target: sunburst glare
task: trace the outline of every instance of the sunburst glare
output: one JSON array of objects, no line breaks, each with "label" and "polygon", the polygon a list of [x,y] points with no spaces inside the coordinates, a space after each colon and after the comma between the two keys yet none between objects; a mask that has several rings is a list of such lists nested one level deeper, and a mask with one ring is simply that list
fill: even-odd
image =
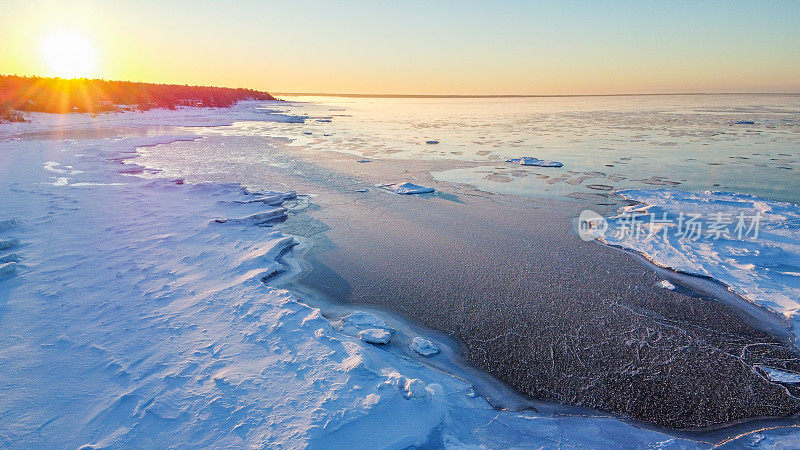
[{"label": "sunburst glare", "polygon": [[46,36],[42,44],[42,55],[45,63],[51,75],[66,78],[85,77],[94,74],[96,67],[95,51],[91,42],[83,35],[72,32],[59,32]]}]

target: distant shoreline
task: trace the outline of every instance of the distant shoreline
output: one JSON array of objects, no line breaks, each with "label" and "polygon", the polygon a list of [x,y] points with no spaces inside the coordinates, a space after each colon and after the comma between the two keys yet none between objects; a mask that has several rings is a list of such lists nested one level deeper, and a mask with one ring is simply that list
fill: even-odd
[{"label": "distant shoreline", "polygon": [[444,98],[461,99],[484,98],[558,98],[581,97],[623,97],[646,96],[688,96],[701,95],[705,96],[722,95],[763,95],[786,96],[800,96],[800,92],[794,93],[768,92],[745,92],[739,93],[735,92],[715,93],[697,92],[699,93],[633,93],[611,94],[503,94],[497,95],[485,94],[465,95],[451,94],[453,95],[430,94],[371,94],[349,93],[316,93],[302,92],[298,93],[286,92],[273,92],[272,94],[278,96],[319,97],[373,98]]}]

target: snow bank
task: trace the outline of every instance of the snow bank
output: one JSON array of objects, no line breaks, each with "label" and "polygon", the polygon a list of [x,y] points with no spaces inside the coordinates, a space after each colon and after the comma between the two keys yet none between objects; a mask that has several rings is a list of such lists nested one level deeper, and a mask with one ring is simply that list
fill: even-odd
[{"label": "snow bank", "polygon": [[755,303],[790,319],[796,337],[800,336],[800,237],[800,206],[788,203],[771,201],[747,195],[716,192],[695,193],[668,189],[638,189],[620,191],[621,196],[642,204],[624,208],[618,216],[610,218],[603,242],[639,252],[661,266],[687,273],[713,278],[726,284],[735,292]]}]

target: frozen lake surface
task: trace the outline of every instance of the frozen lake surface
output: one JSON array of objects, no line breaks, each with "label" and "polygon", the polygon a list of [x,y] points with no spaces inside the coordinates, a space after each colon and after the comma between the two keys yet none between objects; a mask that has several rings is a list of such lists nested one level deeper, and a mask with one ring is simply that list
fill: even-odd
[{"label": "frozen lake surface", "polygon": [[[673,186],[683,190],[700,191],[708,189],[752,194],[771,199],[800,203],[800,183],[796,182],[800,168],[800,95],[659,95],[645,96],[433,99],[387,99],[312,97],[297,97],[315,104],[286,105],[288,110],[312,116],[303,128],[281,127],[282,133],[302,144],[325,150],[349,152],[368,157],[422,159],[450,159],[487,163],[479,166],[445,171],[435,174],[440,180],[468,182],[488,191],[533,196],[568,196],[601,202],[609,189]],[[522,168],[501,163],[507,159],[525,156],[564,162],[564,168]],[[440,142],[436,145],[426,144],[431,138]],[[319,122],[320,116],[331,120]],[[258,133],[257,126],[248,131]]]},{"label": "frozen lake surface", "polygon": [[[329,176],[284,157],[281,148],[303,147],[320,152],[349,153],[368,159],[451,161],[458,167],[437,172],[436,179],[468,183],[491,192],[574,199],[601,204],[619,187],[668,186],[693,190],[712,188],[739,190],[777,200],[797,201],[798,96],[678,96],[571,99],[317,99],[316,103],[244,104],[230,110],[153,111],[143,114],[56,117],[37,115],[34,123],[6,128],[0,134],[3,203],[0,207],[0,322],[4,396],[0,403],[0,443],[7,446],[160,446],[176,441],[219,447],[278,445],[345,446],[358,442],[376,446],[508,446],[693,447],[702,443],[600,415],[553,415],[531,411],[497,411],[477,392],[476,381],[454,364],[430,365],[453,355],[452,344],[390,315],[367,318],[352,330],[341,317],[325,317],[306,294],[270,287],[275,274],[300,272],[300,265],[288,251],[295,242],[278,223],[284,214],[281,179],[256,170],[264,166],[287,168],[304,176]],[[745,434],[735,443],[773,445],[798,443],[791,427]],[[526,156],[564,162],[564,168],[519,167],[504,160]],[[328,184],[357,192],[370,186],[343,175],[331,178]],[[442,353],[427,359],[410,346],[424,338],[434,343]],[[307,195],[284,206],[303,206]],[[20,135],[21,126],[41,134]],[[386,330],[375,346],[376,330]]]}]

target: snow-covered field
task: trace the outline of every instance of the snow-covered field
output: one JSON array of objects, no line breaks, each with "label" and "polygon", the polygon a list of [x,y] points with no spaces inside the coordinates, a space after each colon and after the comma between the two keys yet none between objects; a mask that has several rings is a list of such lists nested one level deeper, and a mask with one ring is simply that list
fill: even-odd
[{"label": "snow-covered field", "polygon": [[[251,447],[400,448],[417,445],[453,447],[693,447],[699,444],[606,417],[548,416],[533,412],[495,411],[465,380],[425,365],[426,358],[368,342],[385,340],[397,323],[363,314],[326,318],[301,295],[269,286],[272,275],[297,266],[290,248],[298,241],[280,232],[281,193],[253,193],[233,184],[187,184],[180,180],[139,178],[134,173],[147,169],[122,162],[138,147],[198,138],[154,126],[202,125],[215,127],[237,120],[302,121],[243,104],[229,110],[187,110],[90,116],[36,116],[36,122],[0,128],[0,328],[0,448],[124,447],[135,448],[190,447]],[[789,444],[798,440],[785,429],[743,436],[742,443]],[[16,135],[25,131],[47,131],[56,127],[87,131],[66,139]],[[145,135],[124,138],[92,135],[99,125],[141,130]]]}]

